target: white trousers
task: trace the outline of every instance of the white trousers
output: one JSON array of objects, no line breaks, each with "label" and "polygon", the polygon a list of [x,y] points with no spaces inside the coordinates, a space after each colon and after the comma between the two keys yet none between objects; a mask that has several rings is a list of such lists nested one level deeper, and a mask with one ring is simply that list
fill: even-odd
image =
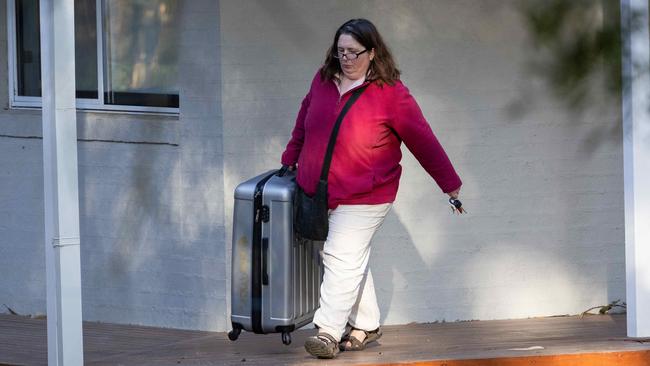
[{"label": "white trousers", "polygon": [[374,205],[341,205],[330,212],[328,239],[324,244],[323,251],[324,276],[320,289],[320,307],[315,313],[313,322],[320,328],[320,332],[328,333],[339,341],[345,331],[345,327],[348,322],[356,328],[371,331],[379,327],[380,314],[375,292],[371,271],[368,267],[371,240],[383,222],[393,203]]}]

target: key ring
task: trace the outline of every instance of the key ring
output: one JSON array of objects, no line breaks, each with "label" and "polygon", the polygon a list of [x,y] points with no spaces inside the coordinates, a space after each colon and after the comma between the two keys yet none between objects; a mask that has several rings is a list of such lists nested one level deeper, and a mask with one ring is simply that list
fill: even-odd
[{"label": "key ring", "polygon": [[462,205],[461,201],[455,198],[451,197],[449,199],[450,206],[451,204],[452,213],[456,213],[460,214],[467,213],[467,212],[462,206]]}]

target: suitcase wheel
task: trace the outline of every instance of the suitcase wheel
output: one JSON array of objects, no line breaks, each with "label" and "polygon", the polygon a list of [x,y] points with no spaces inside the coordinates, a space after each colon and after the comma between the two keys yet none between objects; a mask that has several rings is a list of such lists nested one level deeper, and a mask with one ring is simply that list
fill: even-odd
[{"label": "suitcase wheel", "polygon": [[241,329],[239,328],[233,328],[228,334],[228,338],[232,341],[233,341],[237,340],[241,332]]},{"label": "suitcase wheel", "polygon": [[291,344],[291,336],[289,332],[283,332],[282,335],[282,341],[284,345],[288,345]]}]

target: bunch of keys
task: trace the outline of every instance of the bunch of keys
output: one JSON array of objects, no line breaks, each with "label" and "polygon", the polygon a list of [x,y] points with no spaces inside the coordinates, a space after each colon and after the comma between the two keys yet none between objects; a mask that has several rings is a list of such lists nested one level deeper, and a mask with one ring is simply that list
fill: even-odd
[{"label": "bunch of keys", "polygon": [[460,214],[467,213],[467,212],[463,207],[462,209],[462,205],[461,201],[452,197],[450,197],[449,200],[449,202],[451,206],[452,213],[456,213]]}]

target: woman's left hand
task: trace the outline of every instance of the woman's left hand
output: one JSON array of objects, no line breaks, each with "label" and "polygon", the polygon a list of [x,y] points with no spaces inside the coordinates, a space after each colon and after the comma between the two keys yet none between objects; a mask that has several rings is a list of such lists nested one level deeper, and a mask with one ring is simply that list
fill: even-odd
[{"label": "woman's left hand", "polygon": [[446,193],[450,196],[449,203],[451,204],[452,212],[460,214],[467,213],[467,211],[462,207],[462,203],[458,199],[460,188],[456,190],[451,192]]}]

